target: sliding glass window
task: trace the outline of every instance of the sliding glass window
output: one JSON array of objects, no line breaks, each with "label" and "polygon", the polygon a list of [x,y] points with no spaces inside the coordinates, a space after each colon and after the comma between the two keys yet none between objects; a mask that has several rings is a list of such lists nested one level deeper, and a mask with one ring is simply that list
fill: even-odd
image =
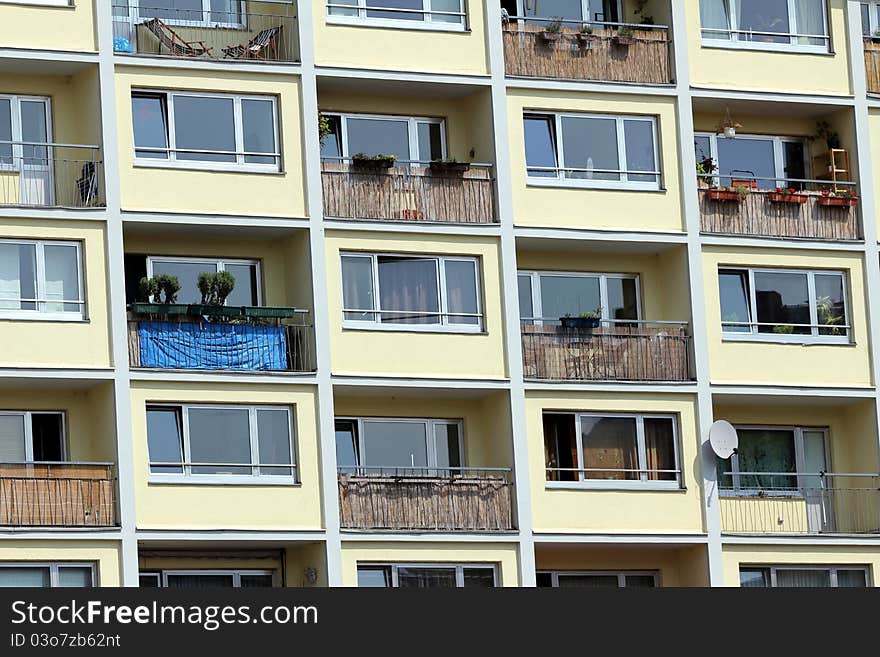
[{"label": "sliding glass window", "polygon": [[610,274],[567,272],[519,271],[518,281],[521,321],[532,324],[557,325],[563,317],[576,317],[584,313],[601,312],[602,319],[612,323],[641,319],[639,284],[638,276],[626,274]]},{"label": "sliding glass window", "polygon": [[806,52],[829,52],[830,40],[826,10],[826,0],[700,0],[700,12],[702,36],[705,43],[720,44],[758,49],[779,49]]},{"label": "sliding glass window", "polygon": [[364,588],[492,588],[497,586],[496,568],[492,565],[474,564],[463,565],[447,564],[358,564],[358,586]]},{"label": "sliding glass window", "polygon": [[431,29],[462,31],[466,27],[466,11],[465,0],[327,0],[327,11],[329,22],[348,22],[391,27],[411,27],[416,26]]}]

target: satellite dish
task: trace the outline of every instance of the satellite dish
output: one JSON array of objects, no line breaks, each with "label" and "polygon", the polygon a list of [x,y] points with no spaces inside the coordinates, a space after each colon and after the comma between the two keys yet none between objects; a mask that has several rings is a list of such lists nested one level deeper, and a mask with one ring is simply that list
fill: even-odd
[{"label": "satellite dish", "polygon": [[736,453],[738,446],[738,435],[736,430],[727,420],[717,420],[711,427],[709,433],[709,442],[715,454],[722,459],[729,459],[732,455]]}]

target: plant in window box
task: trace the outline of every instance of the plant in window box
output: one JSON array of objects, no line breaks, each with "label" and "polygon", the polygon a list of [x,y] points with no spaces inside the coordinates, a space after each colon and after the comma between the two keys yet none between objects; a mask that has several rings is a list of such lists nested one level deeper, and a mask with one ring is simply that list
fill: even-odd
[{"label": "plant in window box", "polygon": [[353,169],[364,171],[371,171],[375,172],[393,167],[396,160],[396,155],[379,154],[372,156],[362,153],[357,153],[351,156],[351,164]]},{"label": "plant in window box", "polygon": [[612,38],[612,44],[619,47],[629,47],[635,43],[634,29],[628,26],[622,26]]},{"label": "plant in window box", "polygon": [[443,159],[437,159],[430,161],[429,170],[432,174],[443,175],[454,175],[461,176],[471,168],[469,162],[461,162],[453,158],[447,158]]},{"label": "plant in window box", "polygon": [[576,36],[576,40],[579,47],[583,50],[588,50],[592,48],[592,42],[599,38],[594,33],[593,25],[587,24],[583,24]]},{"label": "plant in window box", "polygon": [[710,188],[715,187],[714,179],[709,177],[716,172],[718,168],[713,159],[710,157],[696,163],[696,171],[698,186],[701,188]]},{"label": "plant in window box", "polygon": [[238,316],[242,314],[241,308],[232,308],[224,306],[228,297],[234,289],[235,283],[235,278],[230,272],[220,271],[218,272],[201,272],[198,277],[198,287],[201,294],[201,304],[191,306],[191,314],[221,316]]},{"label": "plant in window box", "polygon": [[707,197],[712,200],[722,202],[743,202],[751,193],[751,188],[744,186],[731,186],[729,187],[724,187],[712,188],[707,191]]},{"label": "plant in window box", "polygon": [[160,274],[148,278],[144,277],[139,282],[138,301],[132,305],[132,310],[137,313],[162,314],[185,314],[187,307],[176,304],[176,298],[181,286],[177,277],[170,274]]},{"label": "plant in window box", "polygon": [[601,323],[602,313],[602,309],[598,307],[595,311],[585,312],[576,317],[572,317],[569,313],[559,320],[562,327],[568,329],[593,329],[599,327]]},{"label": "plant in window box", "polygon": [[547,23],[544,28],[539,34],[540,39],[546,46],[554,43],[560,39],[562,34],[562,17],[553,17],[551,22]]},{"label": "plant in window box", "polygon": [[794,188],[787,188],[777,187],[774,191],[770,193],[768,197],[770,202],[773,203],[803,204],[807,201],[807,195]]},{"label": "plant in window box", "polygon": [[855,207],[858,203],[859,199],[855,192],[851,189],[839,190],[829,190],[827,189],[822,191],[822,194],[818,197],[817,201],[820,206],[829,207]]}]

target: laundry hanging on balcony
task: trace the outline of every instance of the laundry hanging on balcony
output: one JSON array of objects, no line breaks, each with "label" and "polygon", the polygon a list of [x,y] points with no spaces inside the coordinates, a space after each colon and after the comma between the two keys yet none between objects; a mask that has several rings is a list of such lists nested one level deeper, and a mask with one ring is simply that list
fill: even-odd
[{"label": "laundry hanging on balcony", "polygon": [[142,367],[186,369],[237,370],[255,370],[270,371],[287,369],[287,340],[284,326],[264,326],[258,325],[198,322],[141,321],[137,326],[140,350],[140,363]]}]

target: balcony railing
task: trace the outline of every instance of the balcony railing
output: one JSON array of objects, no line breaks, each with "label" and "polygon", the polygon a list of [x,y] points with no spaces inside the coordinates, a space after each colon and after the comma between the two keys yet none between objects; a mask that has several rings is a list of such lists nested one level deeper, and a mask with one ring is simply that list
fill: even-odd
[{"label": "balcony railing", "polygon": [[103,166],[100,146],[44,142],[0,141],[0,206],[11,206],[81,208],[98,208],[105,206]]},{"label": "balcony railing", "polygon": [[114,0],[114,51],[118,54],[130,54],[230,61],[261,62],[299,62],[298,30],[295,3],[288,0],[252,0],[227,4],[235,6],[233,11],[186,9],[153,6],[153,0]]},{"label": "balcony railing", "polygon": [[[855,183],[837,181],[800,179],[780,181],[773,179],[749,176],[747,180],[736,180],[733,187],[712,187],[718,179],[710,175],[698,175],[701,230],[706,233],[753,236],[815,239],[841,241],[862,239],[858,211],[858,192]],[[760,182],[769,183],[763,187],[772,185],[772,189],[758,189]],[[783,184],[786,191],[777,192],[776,187]],[[789,193],[789,187],[796,189],[796,193]]]},{"label": "balcony railing", "polygon": [[134,304],[128,321],[130,366],[142,368],[210,370],[312,372],[315,368],[312,326],[304,322],[307,311],[279,308],[222,307],[212,308],[203,306]]},{"label": "balcony railing", "polygon": [[0,463],[0,525],[8,527],[112,527],[117,525],[115,492],[116,482],[114,465],[110,463],[46,462],[23,462],[19,463]]},{"label": "balcony railing", "polygon": [[467,170],[456,172],[431,166],[428,162],[397,161],[393,167],[364,169],[357,166],[348,158],[322,161],[322,179],[324,215],[329,218],[415,222],[435,222],[488,224],[496,221],[492,165],[469,163]]},{"label": "balcony railing", "polygon": [[547,27],[553,24],[553,19],[513,17],[503,25],[503,37],[506,74],[510,76],[657,84],[671,84],[674,80],[672,71],[670,31],[668,26],[594,22],[564,22],[558,32],[548,32]]},{"label": "balcony railing", "polygon": [[864,41],[864,52],[867,88],[868,93],[880,94],[880,40],[875,40],[875,38],[866,38]]},{"label": "balcony railing", "polygon": [[783,472],[742,472],[735,475],[727,473],[720,482],[722,530],[727,533],[746,534],[835,534],[880,535],[880,474],[789,473]]},{"label": "balcony railing", "polygon": [[521,324],[524,376],[528,379],[568,381],[611,381],[682,382],[691,380],[688,324],[681,322],[618,321],[603,320],[594,328],[570,328],[558,325],[558,320],[531,319]]},{"label": "balcony railing", "polygon": [[514,529],[511,498],[512,485],[509,470],[499,469],[464,468],[358,467],[340,468],[338,479],[341,525],[345,529],[468,531],[505,531]]}]

